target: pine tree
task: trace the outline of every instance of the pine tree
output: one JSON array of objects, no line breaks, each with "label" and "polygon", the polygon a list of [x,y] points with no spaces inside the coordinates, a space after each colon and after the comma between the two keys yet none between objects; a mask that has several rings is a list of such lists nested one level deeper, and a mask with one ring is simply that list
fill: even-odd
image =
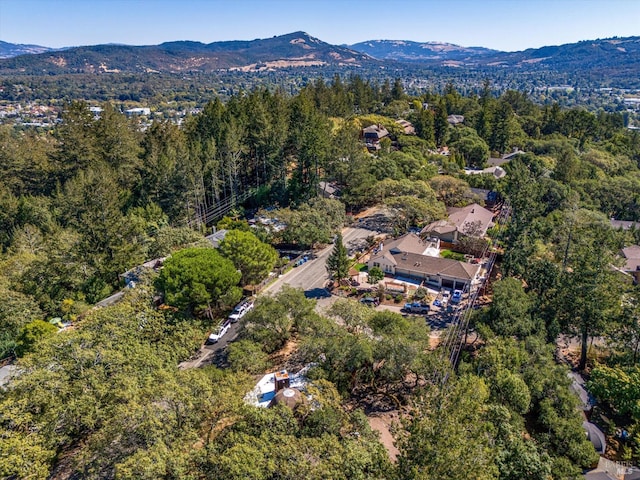
[{"label": "pine tree", "polygon": [[327,260],[326,265],[328,272],[332,275],[333,279],[339,281],[348,277],[349,271],[349,261],[346,247],[344,246],[342,234],[338,232],[335,242],[334,248]]},{"label": "pine tree", "polygon": [[449,126],[447,118],[448,116],[446,105],[441,99],[435,107],[434,129],[434,133],[435,137],[436,145],[441,146],[445,144],[448,127]]}]

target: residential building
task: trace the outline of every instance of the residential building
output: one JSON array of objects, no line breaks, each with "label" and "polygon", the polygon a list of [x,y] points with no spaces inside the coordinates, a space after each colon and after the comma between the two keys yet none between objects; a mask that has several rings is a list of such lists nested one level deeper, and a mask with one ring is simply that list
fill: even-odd
[{"label": "residential building", "polygon": [[469,175],[482,174],[488,174],[492,175],[497,179],[503,178],[506,174],[506,171],[502,167],[498,166],[490,166],[490,167],[480,170],[466,169],[464,170],[465,174]]},{"label": "residential building", "polygon": [[153,259],[135,267],[134,267],[118,276],[123,279],[124,282],[127,287],[132,288],[140,281],[140,277],[146,272],[151,271],[159,271],[162,266],[164,262],[168,257],[162,257],[160,258]]},{"label": "residential building", "polygon": [[319,195],[325,198],[333,199],[341,197],[341,191],[337,184],[323,181],[318,182],[318,191]]},{"label": "residential building", "polygon": [[214,231],[213,233],[205,237],[212,245],[214,248],[218,248],[220,244],[224,239],[229,230],[224,229],[221,229],[221,230]]},{"label": "residential building", "polygon": [[400,120],[396,120],[396,123],[402,127],[405,135],[415,135],[415,128],[412,123],[404,119],[398,119]]},{"label": "residential building", "polygon": [[389,133],[384,126],[378,124],[376,125],[372,125],[363,129],[362,136],[367,147],[368,148],[374,150],[380,150],[380,139],[387,137]]},{"label": "residential building", "polygon": [[472,186],[471,191],[472,195],[471,200],[475,199],[480,200],[484,203],[485,206],[491,206],[495,205],[498,200],[498,194],[496,191],[488,190],[489,189],[473,188]]},{"label": "residential building", "polygon": [[448,123],[451,125],[455,125],[463,123],[465,118],[463,115],[449,115],[447,118]]},{"label": "residential building", "polygon": [[499,158],[489,158],[487,162],[490,167],[499,167],[506,163],[510,162],[515,156],[526,153],[518,148],[514,148],[514,150],[510,153],[506,154]]},{"label": "residential building", "polygon": [[151,112],[150,108],[142,107],[138,107],[140,108],[134,108],[125,110],[125,115],[130,117],[131,116],[140,115],[149,116]]},{"label": "residential building", "polygon": [[640,246],[634,245],[622,249],[621,253],[625,261],[625,265],[621,268],[625,273],[630,274],[633,278],[633,283],[638,284],[640,277]]},{"label": "residential building", "polygon": [[398,277],[421,281],[433,288],[440,288],[463,289],[470,286],[479,276],[480,264],[472,264],[450,259],[441,258],[436,255],[439,245],[438,239],[425,241],[413,233],[409,233],[385,245],[381,245],[371,257],[368,262],[369,269],[377,267],[387,274]]},{"label": "residential building", "polygon": [[475,203],[462,208],[456,208],[452,207],[448,208],[449,217],[445,220],[440,220],[432,223],[423,228],[420,235],[424,237],[436,238],[449,243],[456,243],[463,236],[484,237],[487,231],[493,224],[493,212]]},{"label": "residential building", "polygon": [[617,220],[613,218],[610,219],[610,224],[612,228],[622,230],[629,230],[633,229],[634,230],[640,228],[640,223],[632,221]]},{"label": "residential building", "polygon": [[277,403],[281,403],[292,408],[302,400],[300,392],[304,392],[308,383],[306,375],[310,367],[309,364],[294,375],[284,370],[264,375],[258,382],[251,392],[246,395],[244,399],[245,403],[255,406],[266,408],[272,406]]}]

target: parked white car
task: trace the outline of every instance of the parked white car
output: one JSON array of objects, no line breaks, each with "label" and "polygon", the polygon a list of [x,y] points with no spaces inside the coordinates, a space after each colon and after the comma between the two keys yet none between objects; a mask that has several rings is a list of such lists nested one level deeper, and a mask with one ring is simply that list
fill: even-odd
[{"label": "parked white car", "polygon": [[232,323],[236,323],[250,311],[254,306],[252,302],[245,301],[237,305],[229,316],[228,318]]},{"label": "parked white car", "polygon": [[216,331],[210,334],[208,339],[208,343],[217,343],[228,331],[230,327],[230,322],[226,321],[224,324],[219,326]]},{"label": "parked white car", "polygon": [[454,290],[451,298],[451,302],[455,303],[459,303],[462,300],[463,292],[462,290],[456,290],[458,289]]}]

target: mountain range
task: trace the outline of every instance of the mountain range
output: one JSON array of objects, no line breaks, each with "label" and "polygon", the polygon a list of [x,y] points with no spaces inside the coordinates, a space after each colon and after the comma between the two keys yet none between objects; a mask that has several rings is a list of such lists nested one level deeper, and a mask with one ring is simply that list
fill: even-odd
[{"label": "mountain range", "polygon": [[206,44],[193,41],[174,41],[151,46],[107,45],[85,46],[33,55],[22,55],[0,61],[0,73],[51,74],[124,72],[131,73],[171,73],[200,72],[207,73],[219,70],[229,70],[258,71],[290,67],[337,65],[357,65],[377,61],[363,53],[341,46],[331,45],[303,32],[296,32],[267,39],[258,39],[250,41],[228,41]]},{"label": "mountain range", "polygon": [[21,55],[28,54],[36,54],[46,52],[54,49],[37,45],[17,44],[6,42],[0,40],[0,59],[9,58]]},{"label": "mountain range", "polygon": [[387,66],[399,68],[405,65],[467,69],[509,69],[521,71],[549,70],[569,75],[595,75],[602,79],[614,70],[616,75],[637,79],[640,73],[640,37],[615,38],[591,40],[557,46],[549,46],[517,52],[503,52],[480,47],[464,47],[447,43],[431,42],[422,43],[403,40],[373,40],[351,45],[331,45],[301,31],[270,38],[247,41],[229,41],[206,44],[192,41],[169,42],[151,46],[107,45],[86,46],[54,50],[32,45],[18,45],[0,42],[0,56],[28,53],[0,60],[0,75],[16,74],[47,75],[80,73],[89,74],[117,72],[136,73],[207,73],[224,70],[253,72],[295,67],[349,66],[381,68]]},{"label": "mountain range", "polygon": [[487,55],[498,54],[502,52],[481,47],[465,47],[449,43],[439,42],[429,42],[423,43],[405,40],[370,40],[348,46],[352,49],[369,55],[375,58],[383,60],[391,60],[413,62],[456,61],[467,61]]}]

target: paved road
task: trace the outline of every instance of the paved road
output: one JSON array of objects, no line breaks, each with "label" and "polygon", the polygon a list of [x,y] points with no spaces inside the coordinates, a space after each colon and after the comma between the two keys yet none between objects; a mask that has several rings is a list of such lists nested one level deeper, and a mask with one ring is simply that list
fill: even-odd
[{"label": "paved road", "polygon": [[224,366],[225,357],[223,354],[226,347],[231,342],[237,337],[240,322],[232,323],[228,331],[221,340],[213,344],[203,344],[200,348],[190,359],[180,363],[178,366],[179,369],[197,368],[214,364],[218,366]]},{"label": "paved road", "polygon": [[[324,287],[329,277],[326,268],[326,260],[333,248],[333,245],[329,245],[322,250],[316,253],[317,258],[309,261],[300,266],[295,268],[288,272],[276,281],[265,288],[263,292],[272,294],[278,292],[285,283],[296,288],[301,288],[306,292],[308,297],[320,297],[323,295]],[[342,230],[343,240],[348,249],[362,245],[367,237],[378,233],[368,229],[348,227]]]},{"label": "paved road", "polygon": [[[335,300],[324,288],[329,277],[326,268],[326,260],[333,248],[333,244],[316,253],[317,258],[306,262],[302,265],[291,270],[264,289],[262,293],[272,294],[278,292],[284,284],[304,289],[307,296],[318,299],[318,309],[325,309]],[[209,345],[204,345],[188,360],[179,364],[179,369],[196,368],[214,364],[222,367],[225,359],[224,351],[228,344],[236,338],[240,323],[232,323],[228,332],[219,342]],[[343,233],[343,241],[348,248],[354,248],[363,244],[365,238],[377,232],[361,228],[344,228]]]}]

